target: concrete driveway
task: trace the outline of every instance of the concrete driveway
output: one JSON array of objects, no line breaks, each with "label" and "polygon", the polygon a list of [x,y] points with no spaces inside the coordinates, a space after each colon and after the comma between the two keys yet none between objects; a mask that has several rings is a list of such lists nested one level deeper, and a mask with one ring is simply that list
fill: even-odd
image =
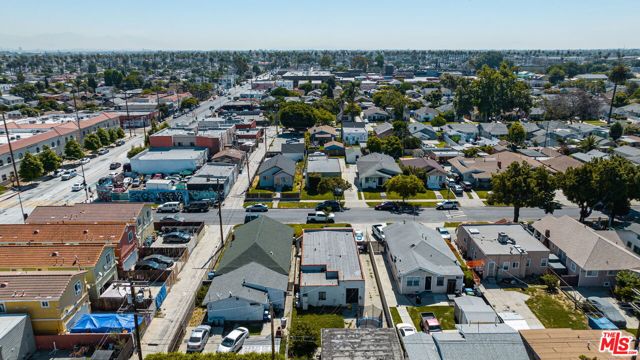
[{"label": "concrete driveway", "polygon": [[543,329],[545,328],[525,303],[529,296],[517,291],[507,291],[497,288],[492,287],[488,288],[483,285],[481,289],[490,305],[494,308],[496,312],[514,312],[520,315],[527,323],[530,329]]}]

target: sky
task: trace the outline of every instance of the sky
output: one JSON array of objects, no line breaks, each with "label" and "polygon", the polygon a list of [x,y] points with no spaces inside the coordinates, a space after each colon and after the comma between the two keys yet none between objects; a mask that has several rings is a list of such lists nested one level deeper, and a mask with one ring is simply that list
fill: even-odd
[{"label": "sky", "polygon": [[640,0],[332,0],[107,0],[2,0],[3,15],[0,19],[0,49],[47,50],[228,50],[273,49],[292,50],[309,49],[565,49],[640,48]]}]

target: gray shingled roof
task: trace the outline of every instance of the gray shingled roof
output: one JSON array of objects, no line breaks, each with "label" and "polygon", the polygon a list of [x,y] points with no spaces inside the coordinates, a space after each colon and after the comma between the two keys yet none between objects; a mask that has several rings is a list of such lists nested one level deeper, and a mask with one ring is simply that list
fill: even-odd
[{"label": "gray shingled roof", "polygon": [[459,276],[464,275],[455,256],[439,233],[434,230],[414,221],[404,221],[389,225],[384,229],[387,245],[391,256],[395,261],[395,266],[400,276],[422,269],[431,273],[440,275]]},{"label": "gray shingled roof", "polygon": [[278,167],[284,172],[291,175],[291,176],[295,176],[296,166],[296,162],[282,155],[278,155],[263,161],[257,172],[260,174],[274,167]]},{"label": "gray shingled roof", "polygon": [[271,288],[280,289],[286,292],[288,277],[287,275],[280,274],[254,262],[252,262],[228,273],[216,277],[212,280],[211,285],[202,303],[205,307],[209,302],[216,301],[232,296],[236,296],[252,302],[258,302],[264,304],[268,302],[268,292],[251,287],[257,285]]},{"label": "gray shingled roof", "polygon": [[372,171],[381,171],[384,173],[395,173],[399,174],[403,172],[395,161],[391,156],[385,154],[375,153],[371,153],[371,154],[358,158],[357,165],[358,173],[362,176]]}]

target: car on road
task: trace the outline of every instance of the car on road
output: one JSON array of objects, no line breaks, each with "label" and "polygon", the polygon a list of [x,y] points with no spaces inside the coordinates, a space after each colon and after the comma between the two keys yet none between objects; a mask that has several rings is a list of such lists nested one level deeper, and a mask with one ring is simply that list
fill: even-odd
[{"label": "car on road", "polygon": [[225,336],[220,344],[217,349],[217,352],[223,353],[230,352],[238,352],[242,347],[245,341],[249,336],[249,330],[244,327],[238,327]]},{"label": "car on road", "polygon": [[163,243],[176,243],[183,244],[187,243],[191,240],[191,236],[187,233],[179,231],[175,231],[163,235]]},{"label": "car on road", "polygon": [[246,212],[266,212],[268,211],[268,207],[266,205],[259,203],[257,204],[255,204],[247,206],[245,209]]},{"label": "car on road", "polygon": [[317,211],[312,213],[308,213],[307,216],[306,223],[334,223],[335,221],[335,214],[331,213],[326,213],[323,211]]},{"label": "car on road", "polygon": [[80,160],[80,164],[83,164],[84,165],[90,162],[90,158],[86,157],[85,157],[81,159]]},{"label": "car on road", "polygon": [[167,266],[163,264],[148,260],[142,260],[137,262],[135,266],[135,270],[163,270],[167,269]]},{"label": "car on road", "polygon": [[410,335],[416,334],[417,332],[416,328],[412,325],[407,323],[398,323],[397,325],[396,323],[396,328],[402,338]]},{"label": "car on road", "polygon": [[210,336],[211,331],[211,327],[208,325],[200,325],[193,329],[192,331],[187,344],[187,353],[192,352],[202,352],[204,349]]},{"label": "car on road", "polygon": [[457,201],[445,200],[446,201],[439,202],[437,203],[436,208],[438,210],[457,210],[458,208],[458,203]]},{"label": "car on road", "polygon": [[171,212],[176,213],[181,211],[182,205],[181,203],[176,201],[177,202],[166,202],[158,206],[156,211],[159,213],[166,212]]},{"label": "car on road", "polygon": [[100,155],[104,155],[108,153],[109,151],[109,149],[105,148],[103,148],[97,151],[99,152],[96,152]]},{"label": "car on road", "polygon": [[65,181],[77,176],[77,171],[74,169],[72,169],[62,173],[61,178],[61,180]]},{"label": "car on road", "polygon": [[185,212],[205,212],[209,211],[209,203],[204,201],[191,201],[188,205],[183,208],[184,213]]},{"label": "car on road", "polygon": [[153,261],[162,264],[166,265],[167,267],[171,267],[174,263],[173,259],[167,256],[159,254],[153,254],[147,256],[143,258],[143,260],[148,261]]},{"label": "car on road", "polygon": [[397,211],[398,209],[399,208],[397,203],[395,202],[387,201],[376,205],[374,208],[376,210],[380,210]]},{"label": "car on road", "polygon": [[356,242],[364,242],[364,232],[361,230],[355,230],[354,234]]},{"label": "car on road", "polygon": [[116,146],[121,146],[125,144],[125,140],[119,139],[121,140],[117,140],[115,143]]},{"label": "car on road", "polygon": [[335,212],[339,212],[343,209],[342,208],[339,202],[334,200],[325,200],[317,205],[315,209],[315,210],[319,211],[320,210],[330,209],[330,210]]},{"label": "car on road", "polygon": [[627,322],[625,318],[621,313],[609,299],[600,297],[591,296],[587,298],[587,303],[591,305],[604,315],[608,319],[616,326],[621,329],[625,329],[627,326]]},{"label": "car on road", "polygon": [[422,330],[427,333],[442,332],[441,326],[437,318],[434,313],[430,312],[424,312],[420,313],[420,320],[421,318],[420,325]]},{"label": "car on road", "polygon": [[74,183],[71,188],[73,192],[75,192],[80,191],[84,189],[84,187],[83,183]]},{"label": "car on road", "polygon": [[122,164],[118,162],[114,162],[110,164],[109,167],[110,170],[115,170],[121,167]]},{"label": "car on road", "polygon": [[465,192],[466,191],[471,191],[472,189],[473,188],[471,183],[467,181],[463,181],[461,184]]},{"label": "car on road", "polygon": [[184,222],[185,219],[182,217],[175,215],[168,215],[161,218],[160,221],[169,222]]},{"label": "car on road", "polygon": [[436,230],[441,236],[444,240],[451,240],[451,235],[449,231],[446,228],[442,227],[436,227]]}]

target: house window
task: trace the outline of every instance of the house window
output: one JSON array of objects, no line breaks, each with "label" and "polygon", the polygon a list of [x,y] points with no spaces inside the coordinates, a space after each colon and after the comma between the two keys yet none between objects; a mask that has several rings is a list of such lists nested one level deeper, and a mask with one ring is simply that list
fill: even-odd
[{"label": "house window", "polygon": [[502,267],[503,271],[508,271],[509,269],[509,267],[510,263],[508,262],[504,262]]},{"label": "house window", "polygon": [[616,271],[607,271],[607,276],[614,276],[616,275]]},{"label": "house window", "polygon": [[526,267],[530,267],[531,265],[531,258],[527,258],[526,265]]},{"label": "house window", "polygon": [[326,292],[322,291],[318,293],[318,300],[326,300]]},{"label": "house window", "polygon": [[518,269],[519,267],[519,262],[513,262],[512,264],[512,268],[514,269]]},{"label": "house window", "polygon": [[107,253],[105,257],[106,262],[107,264],[111,264],[112,262],[112,258],[110,253]]},{"label": "house window", "polygon": [[82,285],[80,281],[77,281],[74,286],[75,293],[76,295],[80,295],[82,292]]},{"label": "house window", "polygon": [[570,270],[573,272],[577,271],[576,270],[576,264],[573,262],[571,262],[570,265]]},{"label": "house window", "polygon": [[130,244],[132,242],[134,237],[133,232],[129,231],[128,234],[128,240]]},{"label": "house window", "polygon": [[407,280],[406,285],[409,287],[415,287],[419,286],[420,280],[420,278],[418,277],[408,277]]},{"label": "house window", "polygon": [[598,271],[593,271],[593,270],[591,271],[586,271],[586,277],[597,277],[598,275]]},{"label": "house window", "polygon": [[0,303],[0,313],[6,313],[6,307],[4,303]]},{"label": "house window", "polygon": [[49,308],[50,306],[48,301],[41,301],[41,307],[44,308]]},{"label": "house window", "polygon": [[546,258],[542,258],[541,261],[540,266],[542,267],[546,267],[547,265],[547,263],[548,259]]},{"label": "house window", "polygon": [[437,286],[443,286],[444,284],[444,277],[437,277],[436,280],[437,280],[436,285]]}]

